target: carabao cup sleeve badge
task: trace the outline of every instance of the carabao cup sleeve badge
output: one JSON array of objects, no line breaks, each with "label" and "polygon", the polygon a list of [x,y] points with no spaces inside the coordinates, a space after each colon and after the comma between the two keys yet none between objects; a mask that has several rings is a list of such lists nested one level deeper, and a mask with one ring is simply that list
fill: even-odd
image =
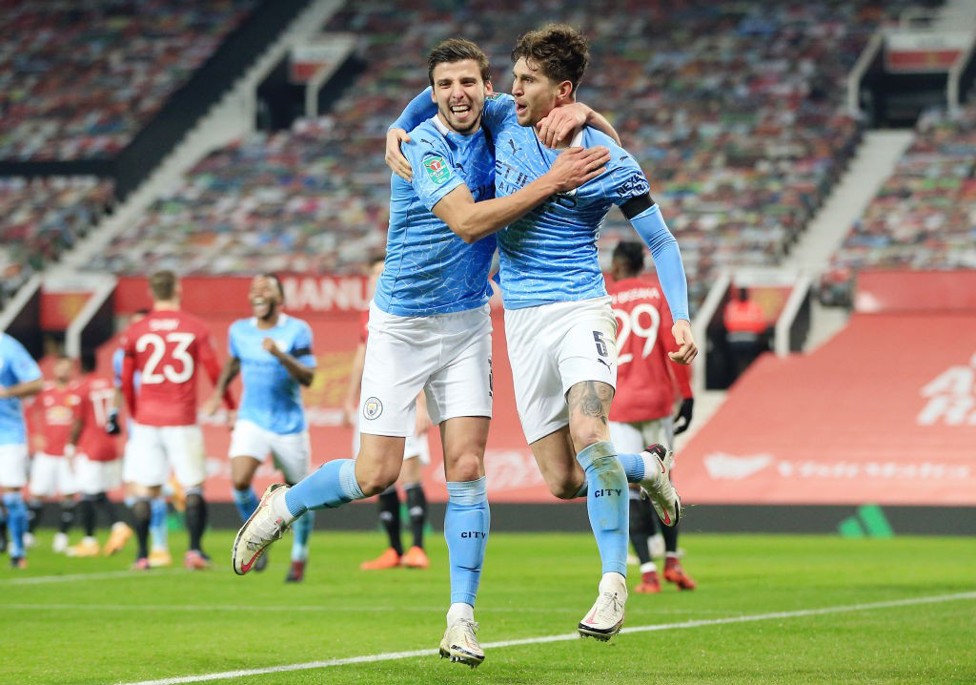
[{"label": "carabao cup sleeve badge", "polygon": [[447,181],[450,177],[450,168],[442,156],[432,156],[426,158],[423,163],[428,176],[433,183],[440,185]]}]

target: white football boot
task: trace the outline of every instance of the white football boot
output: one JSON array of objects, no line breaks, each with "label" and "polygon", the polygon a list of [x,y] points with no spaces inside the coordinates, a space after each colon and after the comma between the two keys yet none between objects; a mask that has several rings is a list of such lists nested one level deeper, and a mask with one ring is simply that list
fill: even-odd
[{"label": "white football boot", "polygon": [[615,573],[604,577],[600,584],[600,594],[589,612],[578,624],[578,631],[582,637],[593,637],[602,641],[608,641],[619,632],[623,624],[628,593],[624,577]]},{"label": "white football boot", "polygon": [[439,653],[442,658],[449,658],[453,662],[462,663],[474,669],[484,661],[485,655],[475,635],[478,629],[478,625],[475,621],[465,618],[460,618],[448,627],[440,643]]},{"label": "white football boot", "polygon": [[277,515],[271,502],[274,498],[283,497],[287,487],[279,482],[269,486],[263,495],[258,506],[239,531],[233,543],[232,556],[232,563],[235,573],[242,576],[252,570],[266,548],[273,542],[281,538],[290,525],[285,519]]},{"label": "white football boot", "polygon": [[653,507],[664,525],[671,527],[677,524],[680,518],[681,508],[680,498],[671,482],[670,474],[674,461],[673,451],[667,449],[660,444],[650,445],[642,454],[650,462],[652,467],[641,482],[641,487],[648,496]]}]

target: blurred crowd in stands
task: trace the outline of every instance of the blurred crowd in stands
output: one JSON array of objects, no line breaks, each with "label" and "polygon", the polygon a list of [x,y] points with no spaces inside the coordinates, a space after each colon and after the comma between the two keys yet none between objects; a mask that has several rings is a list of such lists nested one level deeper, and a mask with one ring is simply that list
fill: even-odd
[{"label": "blurred crowd in stands", "polygon": [[[908,2],[790,3],[611,0],[406,0],[396,3],[350,2],[333,16],[324,29],[360,35],[357,53],[368,65],[323,119],[297,121],[289,131],[259,132],[210,154],[190,171],[176,190],[161,198],[88,268],[124,274],[171,267],[180,273],[247,273],[269,269],[318,273],[352,273],[385,244],[390,176],[383,162],[384,132],[411,96],[427,86],[425,55],[444,36],[463,35],[481,44],[491,58],[496,90],[506,91],[511,83],[509,52],[518,33],[555,18],[579,26],[591,40],[592,62],[579,97],[606,114],[618,129],[625,145],[645,167],[654,195],[679,240],[687,269],[694,313],[719,269],[776,264],[788,251],[842,173],[859,140],[863,124],[844,111],[847,75],[874,30]],[[70,2],[1,0],[3,33],[18,37],[0,50],[0,83],[17,73],[16,88],[0,89],[0,158],[112,153],[130,137],[257,1],[94,0],[82,10],[67,10]],[[619,213],[612,212],[601,234],[601,246],[610,246],[633,231]],[[869,239],[891,223],[886,209],[864,221]],[[920,175],[965,166],[932,162]],[[900,192],[926,190],[908,174]],[[948,124],[925,121],[935,137]],[[69,61],[76,58],[93,65],[88,71]]]},{"label": "blurred crowd in stands", "polygon": [[93,0],[81,3],[62,0],[0,0],[0,102],[0,159],[27,161],[110,158],[126,146],[140,129],[158,112],[169,96],[189,79],[256,4],[253,0]]},{"label": "blurred crowd in stands", "polygon": [[[703,299],[716,269],[737,264],[776,264],[823,200],[859,140],[860,124],[842,112],[845,76],[883,15],[877,3],[769,7],[760,3],[570,2],[561,4],[561,17],[581,27],[591,40],[593,61],[579,96],[608,115],[622,135],[625,146],[645,165],[654,193],[680,240],[696,304]],[[445,3],[351,4],[332,18],[326,29],[361,34],[360,53],[369,66],[324,120],[298,122],[291,132],[260,133],[210,155],[188,175],[182,188],[157,203],[136,230],[119,240],[95,267],[119,271],[174,267],[189,271],[247,272],[270,259],[276,268],[339,272],[358,269],[364,256],[383,246],[390,178],[381,160],[385,130],[410,97],[427,85],[423,58],[431,45],[446,35],[462,34],[480,43],[491,57],[496,89],[508,89],[513,27],[533,28],[547,14],[546,3],[499,1]],[[615,212],[604,228],[603,239],[609,245],[633,230]]]},{"label": "blurred crowd in stands", "polygon": [[870,204],[862,217],[852,227],[839,250],[832,256],[830,269],[821,282],[821,301],[827,304],[850,306],[854,275],[862,268],[953,269],[976,269],[976,102],[972,102],[953,117],[944,110],[933,110],[923,114],[917,123],[915,140]]},{"label": "blurred crowd in stands", "polygon": [[0,177],[0,308],[30,276],[57,260],[64,251],[70,249],[94,227],[106,212],[111,211],[113,200],[113,184],[111,180],[92,177],[37,177],[32,179]]}]

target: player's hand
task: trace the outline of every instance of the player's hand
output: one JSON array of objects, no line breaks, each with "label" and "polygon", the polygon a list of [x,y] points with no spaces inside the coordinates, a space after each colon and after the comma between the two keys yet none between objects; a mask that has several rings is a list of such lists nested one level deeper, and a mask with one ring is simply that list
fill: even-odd
[{"label": "player's hand", "polygon": [[202,408],[203,413],[207,416],[213,416],[219,408],[222,402],[222,395],[215,393],[205,401]]},{"label": "player's hand", "polygon": [[269,337],[265,337],[262,341],[262,348],[267,352],[271,354],[277,358],[280,357],[280,350],[276,342],[273,338]]},{"label": "player's hand", "polygon": [[678,351],[668,353],[669,358],[673,361],[680,364],[689,365],[698,354],[698,348],[694,340],[691,329],[690,322],[684,319],[680,319],[673,324],[672,333],[678,346]]},{"label": "player's hand", "polygon": [[606,147],[596,146],[591,148],[576,147],[567,149],[557,157],[548,174],[552,174],[557,184],[557,192],[565,192],[578,187],[607,171],[605,165],[610,159],[610,152]]},{"label": "player's hand", "polygon": [[119,422],[119,411],[114,409],[109,411],[105,424],[105,430],[108,435],[119,435],[121,432],[121,428]]},{"label": "player's hand", "polygon": [[590,108],[580,103],[571,104],[554,108],[549,114],[538,122],[535,127],[540,139],[546,147],[553,148],[569,144],[574,136],[587,122]]},{"label": "player's hand", "polygon": [[418,410],[416,414],[415,425],[415,435],[419,437],[427,434],[433,424],[428,414],[424,411],[422,412]]},{"label": "player's hand", "polygon": [[386,143],[385,162],[392,172],[407,182],[412,182],[412,167],[401,151],[401,144],[412,141],[406,131],[397,127],[388,131],[386,138]]},{"label": "player's hand", "polygon": [[694,398],[688,398],[683,400],[677,414],[674,418],[674,434],[677,435],[686,431],[689,427],[692,420],[694,403]]}]

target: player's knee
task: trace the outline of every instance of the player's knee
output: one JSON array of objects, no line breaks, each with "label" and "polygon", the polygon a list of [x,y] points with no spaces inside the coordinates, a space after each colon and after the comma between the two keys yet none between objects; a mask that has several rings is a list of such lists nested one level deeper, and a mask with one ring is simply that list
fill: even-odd
[{"label": "player's knee", "polygon": [[395,484],[400,471],[395,471],[389,468],[376,467],[369,469],[357,469],[356,476],[359,486],[365,497],[368,497],[380,494]]},{"label": "player's knee", "polygon": [[575,426],[571,426],[571,436],[575,450],[577,454],[587,448],[599,442],[608,440],[605,427],[587,422],[585,425]]},{"label": "player's knee", "polygon": [[483,458],[481,454],[475,451],[466,451],[458,455],[451,457],[446,465],[446,473],[448,481],[459,482],[465,482],[479,479],[484,474],[483,465]]},{"label": "player's knee", "polygon": [[251,486],[252,478],[238,474],[232,474],[232,482],[234,490],[243,491],[248,490]]}]

